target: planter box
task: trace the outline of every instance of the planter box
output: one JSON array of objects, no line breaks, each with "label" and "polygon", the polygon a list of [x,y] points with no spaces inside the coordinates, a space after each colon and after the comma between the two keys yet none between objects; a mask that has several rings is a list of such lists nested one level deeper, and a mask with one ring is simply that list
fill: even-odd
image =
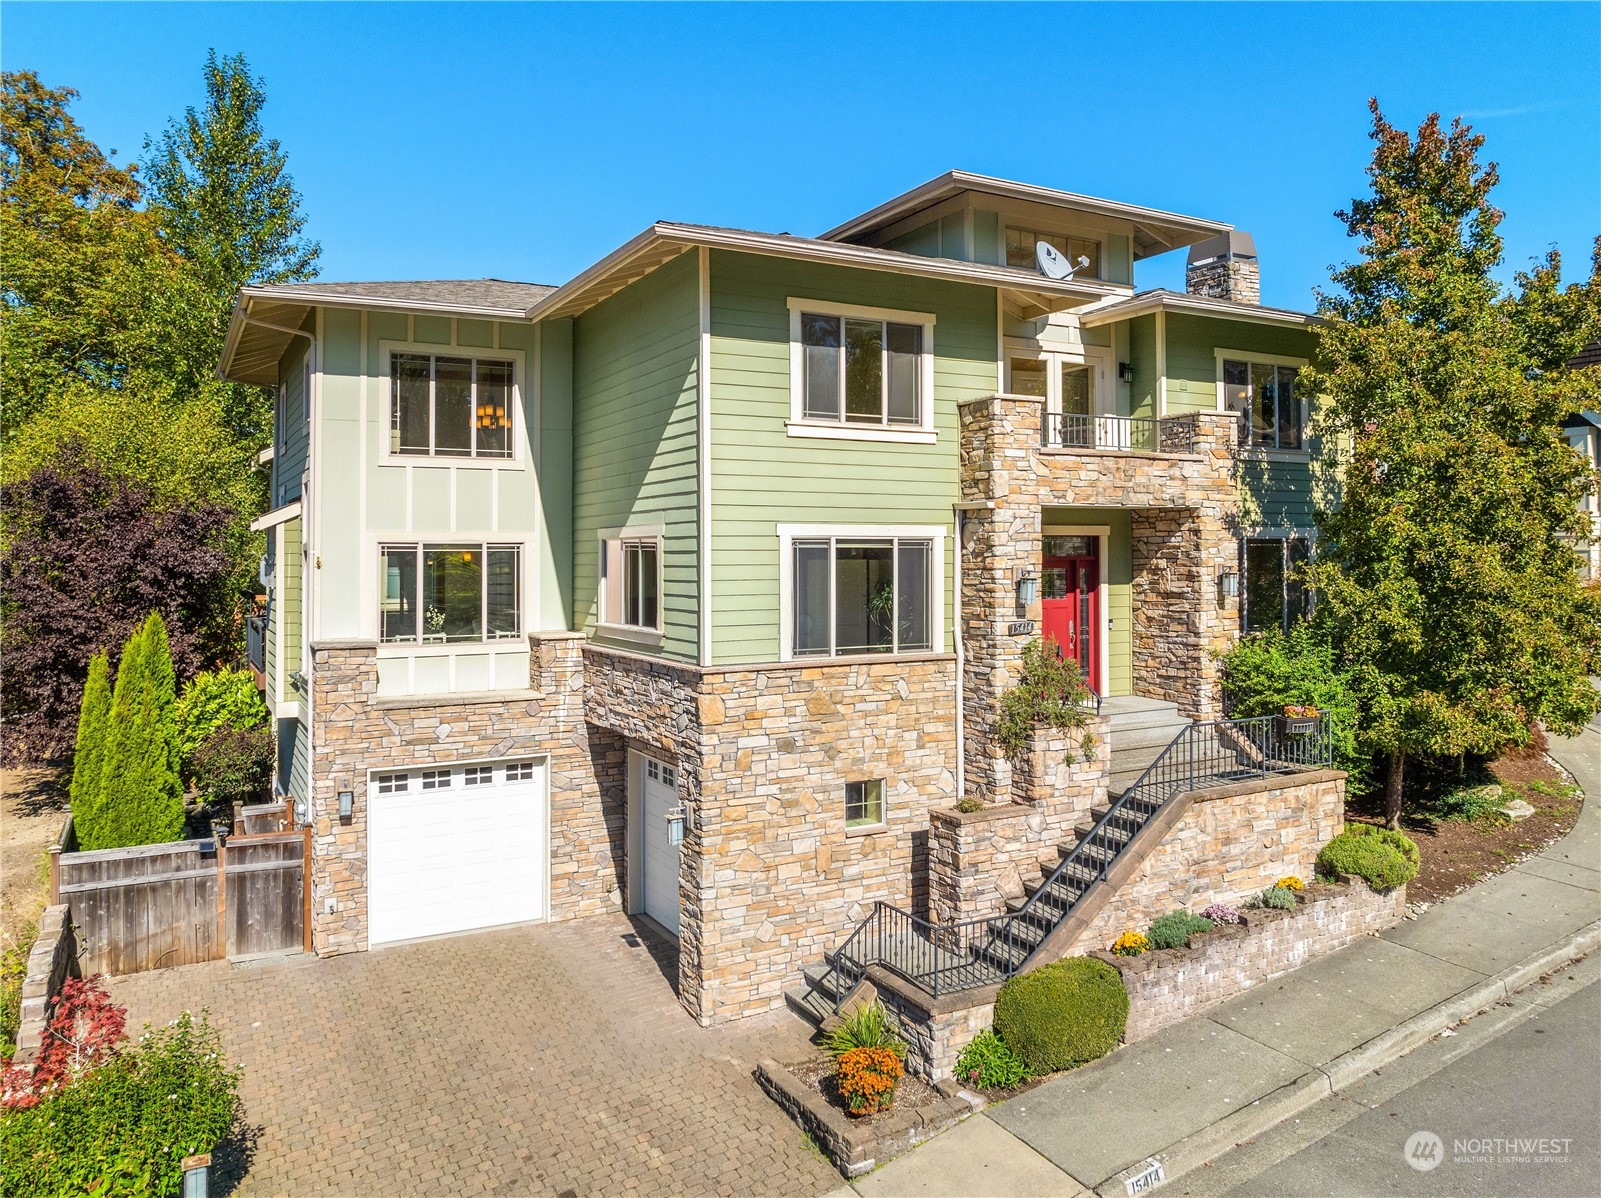
[{"label": "planter box", "polygon": [[1282,738],[1301,738],[1315,733],[1319,725],[1320,717],[1294,717],[1279,715],[1272,717],[1275,734]]}]

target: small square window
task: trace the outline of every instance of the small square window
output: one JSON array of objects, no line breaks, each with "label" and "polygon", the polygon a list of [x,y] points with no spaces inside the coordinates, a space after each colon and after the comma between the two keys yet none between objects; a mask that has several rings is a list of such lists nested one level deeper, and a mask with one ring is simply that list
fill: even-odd
[{"label": "small square window", "polygon": [[882,779],[850,782],[846,783],[845,811],[847,828],[872,826],[884,823],[884,783]]},{"label": "small square window", "polygon": [[467,767],[464,772],[464,785],[469,786],[487,785],[493,783],[493,766],[481,766]]},{"label": "small square window", "polygon": [[385,794],[406,792],[409,788],[409,775],[402,773],[377,776],[376,780],[378,793]]},{"label": "small square window", "polygon": [[424,771],[420,774],[422,790],[449,789],[451,784],[451,772],[446,768],[445,770]]},{"label": "small square window", "polygon": [[535,763],[531,761],[510,763],[506,768],[506,781],[510,782],[525,781],[531,781],[534,777]]}]

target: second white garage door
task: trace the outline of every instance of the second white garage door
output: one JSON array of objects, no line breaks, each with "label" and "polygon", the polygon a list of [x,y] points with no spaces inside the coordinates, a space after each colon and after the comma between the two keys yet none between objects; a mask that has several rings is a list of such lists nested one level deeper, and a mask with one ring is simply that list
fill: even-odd
[{"label": "second white garage door", "polygon": [[373,945],[544,918],[548,849],[546,822],[547,769],[543,759],[473,764],[373,774],[368,786],[369,943]]}]

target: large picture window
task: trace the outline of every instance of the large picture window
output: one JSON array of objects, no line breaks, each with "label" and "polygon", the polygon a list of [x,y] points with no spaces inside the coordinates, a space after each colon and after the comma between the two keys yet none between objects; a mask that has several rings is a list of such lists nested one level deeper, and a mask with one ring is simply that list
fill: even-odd
[{"label": "large picture window", "polygon": [[444,644],[516,639],[523,634],[520,605],[520,549],[517,545],[469,544],[389,544],[380,548],[380,640],[387,643]]},{"label": "large picture window", "polygon": [[929,651],[934,645],[931,612],[934,541],[920,538],[859,538],[839,536],[797,538],[792,542],[793,648],[794,656],[822,656]]},{"label": "large picture window", "polygon": [[1236,359],[1223,359],[1221,368],[1225,410],[1238,414],[1242,422],[1241,444],[1259,447],[1298,450],[1303,447],[1301,401],[1297,391],[1298,367]]},{"label": "large picture window", "polygon": [[649,631],[659,631],[661,627],[661,546],[658,538],[622,537],[604,541],[601,584],[603,624]]},{"label": "large picture window", "polygon": [[882,426],[915,426],[923,423],[923,378],[924,328],[918,324],[806,311],[799,314],[801,355],[802,418],[806,420]]},{"label": "large picture window", "polygon": [[1246,538],[1242,547],[1242,569],[1244,581],[1242,609],[1242,626],[1247,633],[1262,632],[1271,629],[1286,629],[1310,612],[1311,595],[1298,576],[1299,569],[1310,559],[1310,542],[1304,537],[1282,537],[1278,538]]},{"label": "large picture window", "polygon": [[390,452],[396,454],[495,459],[513,458],[514,365],[510,361],[455,355],[395,352],[390,355],[391,385]]}]

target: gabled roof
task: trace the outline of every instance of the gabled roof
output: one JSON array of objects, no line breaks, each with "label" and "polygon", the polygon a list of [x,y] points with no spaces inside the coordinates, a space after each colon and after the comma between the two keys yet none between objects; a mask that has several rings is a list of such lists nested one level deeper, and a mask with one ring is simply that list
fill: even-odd
[{"label": "gabled roof", "polygon": [[1231,230],[1231,224],[961,171],[953,169],[821,234],[823,240],[851,241],[899,221],[923,209],[966,192],[1039,203],[1071,211],[1133,222],[1134,228],[1134,258],[1139,259],[1198,242]]},{"label": "gabled roof", "polygon": [[277,363],[295,337],[306,334],[301,329],[312,310],[319,306],[434,313],[492,319],[522,320],[529,307],[556,289],[551,286],[494,279],[422,280],[379,282],[314,282],[249,286],[242,288],[236,301],[218,367],[219,376],[234,381],[267,386],[277,383]]},{"label": "gabled roof", "polygon": [[691,248],[705,247],[836,264],[848,267],[879,270],[921,277],[998,286],[1039,298],[1046,307],[1076,307],[1128,292],[1121,286],[1090,280],[1052,280],[1032,270],[922,256],[905,252],[795,236],[672,222],[658,222],[533,305],[526,312],[530,319],[577,315]]},{"label": "gabled roof", "polygon": [[1153,289],[1122,300],[1084,311],[1079,318],[1082,326],[1093,327],[1114,323],[1161,310],[1259,323],[1309,327],[1324,324],[1325,319],[1314,314],[1159,289]]}]

